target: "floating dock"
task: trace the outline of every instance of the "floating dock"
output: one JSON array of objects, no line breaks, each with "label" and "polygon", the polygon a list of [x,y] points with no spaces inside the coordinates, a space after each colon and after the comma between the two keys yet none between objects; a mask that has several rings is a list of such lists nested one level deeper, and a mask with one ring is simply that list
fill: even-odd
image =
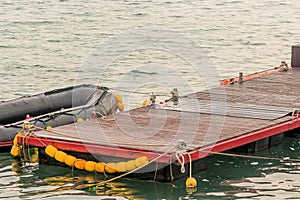
[{"label": "floating dock", "polygon": [[[283,133],[300,127],[299,113],[300,103],[299,99],[300,95],[300,68],[295,67],[283,72],[278,69],[252,75],[224,81],[219,88],[200,92],[179,98],[179,104],[184,101],[187,106],[177,107],[149,106],[120,113],[104,118],[91,119],[78,123],[58,127],[47,130],[42,130],[23,136],[18,136],[18,143],[39,148],[40,162],[64,165],[45,153],[45,147],[51,145],[62,151],[77,158],[99,162],[123,162],[145,156],[149,159],[150,163],[141,169],[130,175],[134,177],[163,181],[171,181],[178,178],[188,176],[189,170],[182,170],[191,168],[192,172],[197,172],[205,167],[204,158],[208,156],[213,152],[223,152],[227,150],[242,150],[249,152],[254,152],[274,146],[282,141]],[[221,92],[225,92],[225,101],[217,97]],[[215,96],[217,100],[212,101],[212,96]]]}]

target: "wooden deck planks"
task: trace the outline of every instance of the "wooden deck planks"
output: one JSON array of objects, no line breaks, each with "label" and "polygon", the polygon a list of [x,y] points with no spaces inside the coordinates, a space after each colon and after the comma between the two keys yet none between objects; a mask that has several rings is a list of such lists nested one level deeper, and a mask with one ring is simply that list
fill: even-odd
[{"label": "wooden deck planks", "polygon": [[[107,145],[114,145],[145,150],[158,151],[164,151],[169,146],[175,145],[179,139],[183,140],[192,147],[199,146],[203,146],[234,137],[239,135],[283,122],[292,118],[290,117],[286,117],[272,121],[265,120],[217,116],[221,120],[213,121],[212,116],[207,114],[199,114],[191,113],[185,114],[183,121],[179,116],[180,112],[174,111],[167,111],[168,117],[164,120],[163,127],[156,130],[153,127],[149,126],[147,114],[148,108],[145,108],[134,111],[130,120],[139,125],[145,127],[135,130],[127,125],[129,118],[126,112],[116,116],[117,121],[90,120],[86,122],[73,125],[68,125],[55,128],[53,129],[60,134],[55,134],[44,131],[38,132],[37,135],[43,137],[57,138],[76,141],[82,141],[88,143]],[[152,119],[155,118],[161,119],[160,115],[152,116]],[[195,122],[195,118],[199,118],[199,123]],[[208,131],[209,127],[213,130]],[[183,126],[181,129],[178,127]],[[224,119],[224,125],[222,122]]]},{"label": "wooden deck planks", "polygon": [[[284,107],[296,108],[300,108],[299,94],[300,90],[300,69],[294,68],[289,71],[285,72],[279,72],[256,78],[245,82],[241,84],[235,84],[226,86],[225,89],[227,100],[229,102],[235,102],[253,104],[260,105]],[[205,99],[210,99],[206,91],[197,93],[198,98]]]}]

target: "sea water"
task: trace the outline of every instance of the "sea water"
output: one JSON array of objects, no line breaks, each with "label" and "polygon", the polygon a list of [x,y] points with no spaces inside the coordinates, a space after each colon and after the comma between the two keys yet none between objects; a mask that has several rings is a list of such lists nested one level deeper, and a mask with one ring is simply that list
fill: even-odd
[{"label": "sea water", "polygon": [[[235,76],[240,72],[247,74],[277,67],[283,59],[290,64],[291,46],[300,42],[300,5],[297,0],[231,1],[227,0],[171,1],[108,1],[53,0],[43,1],[34,0],[24,1],[2,0],[0,4],[0,101],[38,93],[53,89],[81,83],[90,83],[124,90],[119,92],[125,96],[127,109],[135,107],[148,97],[147,93],[154,92],[168,96],[173,88],[178,87],[181,95],[209,88],[218,83],[209,84],[212,79],[216,81]],[[0,153],[0,199],[102,199],[237,199],[300,199],[300,172],[299,163],[284,161],[272,161],[219,156],[213,156],[207,160],[207,170],[194,175],[198,181],[197,191],[190,193],[185,190],[185,180],[181,179],[172,183],[163,183],[123,178],[101,187],[95,187],[94,183],[101,182],[105,177],[101,175],[78,171],[62,167],[43,165],[22,166],[7,153]],[[260,156],[286,158],[299,158],[300,140],[296,138],[285,138],[284,144],[256,154]],[[137,91],[145,94],[137,94],[132,91]]]}]

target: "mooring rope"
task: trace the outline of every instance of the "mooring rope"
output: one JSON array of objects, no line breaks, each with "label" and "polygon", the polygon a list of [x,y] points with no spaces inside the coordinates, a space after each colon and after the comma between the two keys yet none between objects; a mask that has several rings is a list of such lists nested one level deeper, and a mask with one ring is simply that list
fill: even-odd
[{"label": "mooring rope", "polygon": [[119,91],[127,93],[132,93],[137,94],[148,95],[149,97],[149,94],[153,93],[157,96],[169,97],[167,96],[169,95],[164,94],[160,93],[162,94],[159,94],[152,92],[149,93],[143,92],[134,91],[122,89],[112,88],[108,88],[111,90]]},{"label": "mooring rope", "polygon": [[257,159],[268,160],[281,161],[285,160],[283,161],[299,162],[300,162],[300,159],[283,158],[266,157],[262,156],[253,156],[249,155],[235,154],[231,153],[219,152],[205,151],[199,150],[197,151],[202,152],[210,154],[220,155],[232,157],[237,157],[246,158]]},{"label": "mooring rope", "polygon": [[[33,126],[29,123],[24,123],[22,126],[22,130],[20,132],[24,134],[24,137],[22,139],[22,143],[23,149],[22,147],[23,154],[23,158],[26,162],[27,158],[29,160],[31,159],[30,152],[30,148],[28,142],[28,136],[30,137],[33,133],[32,128]],[[27,149],[27,153],[26,151]]]},{"label": "mooring rope", "polygon": [[189,177],[192,177],[192,159],[190,153],[187,152],[187,154],[189,158],[189,162],[190,166],[189,171]]}]

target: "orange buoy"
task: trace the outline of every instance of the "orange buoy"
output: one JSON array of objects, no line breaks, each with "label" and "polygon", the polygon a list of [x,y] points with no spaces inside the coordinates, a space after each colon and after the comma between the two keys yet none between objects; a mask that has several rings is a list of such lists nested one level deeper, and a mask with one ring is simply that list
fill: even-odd
[{"label": "orange buoy", "polygon": [[96,163],[95,167],[95,171],[100,173],[104,173],[105,169],[105,163],[99,162],[100,163]]},{"label": "orange buoy", "polygon": [[128,161],[127,161],[125,165],[126,169],[126,171],[130,171],[136,168],[135,161],[136,160],[130,160]]},{"label": "orange buoy", "polygon": [[22,135],[20,132],[16,134],[14,138],[13,143],[14,145],[18,145],[18,137]]},{"label": "orange buoy", "polygon": [[125,107],[123,103],[118,103],[118,109],[122,112],[123,111]]},{"label": "orange buoy", "polygon": [[193,177],[189,177],[188,179],[187,177],[186,183],[186,187],[189,188],[193,188],[197,186],[197,182],[195,178]]},{"label": "orange buoy", "polygon": [[96,162],[92,161],[87,161],[85,164],[85,170],[91,172],[95,171],[95,168]]},{"label": "orange buoy", "polygon": [[85,168],[85,166],[86,160],[82,159],[77,159],[74,164],[74,165],[77,169],[84,170]]},{"label": "orange buoy", "polygon": [[82,123],[84,120],[82,118],[78,118],[77,121],[78,123]]},{"label": "orange buoy", "polygon": [[74,166],[74,164],[77,159],[77,158],[71,155],[67,155],[65,158],[65,161],[64,161],[66,165],[70,166],[70,167]]},{"label": "orange buoy", "polygon": [[122,97],[120,94],[116,93],[115,96],[115,100],[116,98],[117,102],[122,103],[123,102]]},{"label": "orange buoy", "polygon": [[147,157],[145,156],[140,156],[142,157],[137,157],[139,158],[135,159],[135,163],[136,167],[138,167],[148,164],[149,161]]},{"label": "orange buoy", "polygon": [[45,150],[46,154],[51,157],[54,157],[56,153],[58,150],[58,149],[51,145],[48,145]]},{"label": "orange buoy", "polygon": [[115,173],[116,171],[116,163],[107,163],[105,166],[105,172],[110,173]]},{"label": "orange buoy", "polygon": [[55,154],[55,159],[60,162],[64,162],[67,155],[65,152],[61,151],[57,151]]},{"label": "orange buoy", "polygon": [[10,152],[12,156],[16,157],[20,155],[21,153],[21,147],[17,145],[13,145]]},{"label": "orange buoy", "polygon": [[125,172],[126,170],[126,162],[119,162],[117,163],[116,164],[116,171],[119,172]]}]

